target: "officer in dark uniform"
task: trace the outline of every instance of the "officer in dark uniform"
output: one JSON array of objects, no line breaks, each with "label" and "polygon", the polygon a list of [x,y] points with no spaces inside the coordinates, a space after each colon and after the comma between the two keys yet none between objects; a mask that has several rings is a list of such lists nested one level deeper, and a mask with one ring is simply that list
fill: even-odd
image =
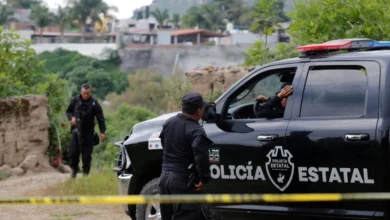
[{"label": "officer in dark uniform", "polygon": [[[163,127],[160,137],[163,148],[163,154],[162,173],[160,177],[160,194],[191,194],[200,193],[204,185],[208,183],[210,177],[209,162],[209,156],[208,151],[212,142],[207,136],[203,128],[198,122],[201,118],[203,114],[204,108],[207,104],[203,99],[201,95],[197,93],[190,93],[183,96],[182,101],[182,112],[167,120]],[[160,204],[161,210],[162,220],[178,220],[183,219],[187,220],[204,219],[201,209],[201,204],[186,204]]]},{"label": "officer in dark uniform", "polygon": [[94,131],[95,124],[94,117],[96,117],[99,125],[100,133],[100,139],[104,142],[106,127],[103,112],[101,107],[97,101],[92,95],[91,86],[88,84],[83,84],[81,88],[80,95],[78,95],[73,98],[66,111],[67,116],[71,122],[71,128],[72,138],[69,151],[70,153],[70,163],[72,170],[72,178],[75,178],[79,170],[78,166],[80,154],[82,155],[83,171],[83,175],[89,175],[93,150],[93,146],[99,143],[99,138]]},{"label": "officer in dark uniform", "polygon": [[272,97],[270,97],[260,96],[256,98],[256,101],[264,102],[264,104],[259,107],[258,114],[259,118],[269,118],[267,119],[276,118],[283,118],[284,114],[285,107],[287,102],[287,98],[292,94],[293,90],[293,89],[290,83],[285,83],[281,86],[281,90]]}]

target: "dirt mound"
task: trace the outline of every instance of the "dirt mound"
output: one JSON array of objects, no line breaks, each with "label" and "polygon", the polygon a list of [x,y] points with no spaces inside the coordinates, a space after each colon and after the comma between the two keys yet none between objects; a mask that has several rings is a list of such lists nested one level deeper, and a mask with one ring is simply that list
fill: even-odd
[{"label": "dirt mound", "polygon": [[197,69],[186,73],[186,77],[189,79],[193,86],[193,90],[203,95],[207,95],[209,92],[220,91],[224,91],[250,71],[254,69],[254,67],[216,67],[212,66],[207,68]]},{"label": "dirt mound", "polygon": [[47,112],[47,100],[46,96],[30,95],[29,96],[19,97],[12,97],[5,99],[0,99],[0,172],[6,173],[12,175],[22,175],[27,172],[37,172],[53,170],[48,161],[44,156],[49,144],[49,135],[48,131],[49,127],[49,120]]}]

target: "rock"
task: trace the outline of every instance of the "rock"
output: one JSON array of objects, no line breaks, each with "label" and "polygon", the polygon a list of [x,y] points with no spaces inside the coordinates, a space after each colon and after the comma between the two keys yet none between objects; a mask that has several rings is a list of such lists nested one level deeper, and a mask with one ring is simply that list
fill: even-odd
[{"label": "rock", "polygon": [[8,165],[2,165],[4,166],[0,167],[0,173],[3,173],[10,174],[12,168]]},{"label": "rock", "polygon": [[21,168],[25,171],[32,169],[33,169],[37,166],[39,162],[38,157],[37,155],[28,155],[25,159],[19,166]]},{"label": "rock", "polygon": [[71,170],[70,166],[66,165],[62,163],[60,163],[58,167],[58,170],[59,168],[60,172],[65,173],[70,173],[72,172],[72,168]]},{"label": "rock", "polygon": [[17,168],[14,168],[10,170],[10,174],[13,176],[17,176],[25,174],[24,173],[23,169],[19,167],[15,167]]}]

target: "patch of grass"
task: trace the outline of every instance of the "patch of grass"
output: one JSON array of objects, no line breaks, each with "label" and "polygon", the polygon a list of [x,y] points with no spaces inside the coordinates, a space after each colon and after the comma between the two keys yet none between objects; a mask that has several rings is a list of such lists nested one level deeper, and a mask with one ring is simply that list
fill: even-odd
[{"label": "patch of grass", "polygon": [[89,196],[112,195],[118,195],[117,178],[116,173],[112,171],[112,166],[107,165],[99,168],[92,167],[90,175],[87,177],[83,177],[82,174],[78,174],[78,177],[75,179],[71,179],[69,174],[69,179],[62,183],[57,184],[47,188],[44,192],[45,195],[58,196],[71,196],[82,195]]},{"label": "patch of grass", "polygon": [[4,172],[0,172],[0,181],[3,180],[7,179],[10,175],[9,174]]}]

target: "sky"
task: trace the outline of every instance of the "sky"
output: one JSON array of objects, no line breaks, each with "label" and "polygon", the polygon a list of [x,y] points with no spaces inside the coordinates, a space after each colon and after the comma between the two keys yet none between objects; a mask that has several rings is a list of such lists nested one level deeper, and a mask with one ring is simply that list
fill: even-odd
[{"label": "sky", "polygon": [[[123,19],[131,17],[133,15],[133,11],[138,8],[142,6],[148,5],[152,3],[152,0],[105,0],[106,3],[110,5],[115,6],[118,8],[118,12],[111,12],[119,19]],[[53,9],[57,8],[57,4],[58,5],[64,6],[66,4],[67,0],[44,0],[47,4],[49,8],[53,8]]]}]

